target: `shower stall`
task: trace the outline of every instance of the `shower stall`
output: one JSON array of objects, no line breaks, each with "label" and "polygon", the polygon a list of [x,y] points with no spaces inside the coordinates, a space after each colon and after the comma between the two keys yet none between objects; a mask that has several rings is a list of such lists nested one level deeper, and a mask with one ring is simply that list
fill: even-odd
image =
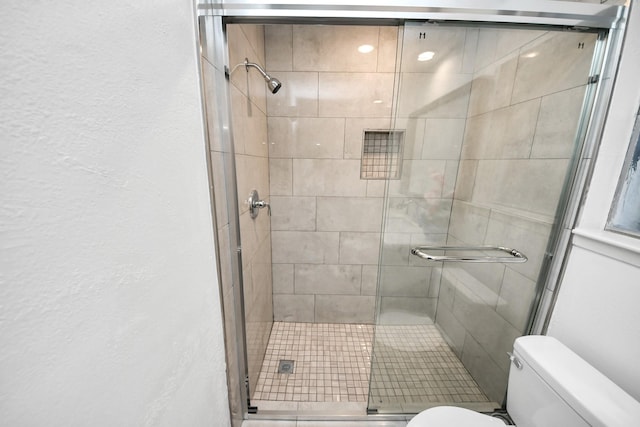
[{"label": "shower stall", "polygon": [[561,270],[563,253],[589,169],[619,43],[624,8],[539,1],[533,9],[502,1],[500,11],[487,1],[473,8],[420,6],[411,1],[392,6],[376,2],[366,10],[352,5],[307,6],[264,3],[253,7],[241,1],[200,4],[202,63],[226,339],[230,397],[234,419],[241,419],[245,413],[283,411],[292,414],[411,414],[430,406],[449,404],[490,412],[503,404],[510,361],[507,354],[517,336],[542,332]]}]

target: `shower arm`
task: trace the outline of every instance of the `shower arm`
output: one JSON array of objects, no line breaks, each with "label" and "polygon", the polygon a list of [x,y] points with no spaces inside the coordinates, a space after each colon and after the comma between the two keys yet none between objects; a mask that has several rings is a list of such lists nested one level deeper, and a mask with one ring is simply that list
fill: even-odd
[{"label": "shower arm", "polygon": [[277,79],[273,77],[266,73],[266,72],[259,64],[255,63],[249,62],[248,58],[245,58],[244,62],[238,65],[244,65],[247,72],[249,72],[249,68],[252,67],[256,68],[262,75],[270,91],[274,94],[278,92],[282,86],[282,83]]},{"label": "shower arm", "polygon": [[245,58],[243,65],[244,65],[247,72],[249,71],[249,67],[255,67],[262,75],[265,80],[265,81],[269,81],[271,78],[266,72],[259,64],[255,63],[249,62],[248,58]]}]

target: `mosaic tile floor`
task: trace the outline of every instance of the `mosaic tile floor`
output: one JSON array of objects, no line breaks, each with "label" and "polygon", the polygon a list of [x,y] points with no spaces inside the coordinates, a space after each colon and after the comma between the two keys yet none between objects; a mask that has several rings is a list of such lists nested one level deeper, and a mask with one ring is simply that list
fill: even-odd
[{"label": "mosaic tile floor", "polygon": [[400,405],[405,409],[415,403],[418,408],[443,404],[459,404],[465,406],[486,402],[489,407],[495,407],[494,403],[490,402],[443,338],[435,325],[378,325],[376,332],[371,379],[371,407],[395,407]]},{"label": "mosaic tile floor", "polygon": [[[253,399],[258,400],[266,400],[312,402],[366,402],[368,390],[373,325],[341,324],[325,324],[274,322],[269,342]],[[295,361],[294,374],[278,374],[278,362],[283,359]]]},{"label": "mosaic tile floor", "polygon": [[[374,325],[293,323],[274,322],[264,361],[252,400],[288,402],[367,402],[371,374],[371,408],[410,411],[440,404],[456,404],[476,409],[493,406],[482,392],[453,352],[446,343],[434,325],[377,325],[373,368],[371,364],[371,347]],[[277,374],[280,360],[295,360],[293,374]]]}]

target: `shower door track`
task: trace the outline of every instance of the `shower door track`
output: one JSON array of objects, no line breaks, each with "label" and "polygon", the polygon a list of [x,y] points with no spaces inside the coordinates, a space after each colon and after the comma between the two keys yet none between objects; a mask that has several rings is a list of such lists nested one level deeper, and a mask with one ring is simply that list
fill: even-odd
[{"label": "shower door track", "polygon": [[197,3],[197,12],[199,16],[207,15],[255,19],[262,20],[290,18],[334,19],[411,20],[464,21],[521,24],[535,24],[573,27],[610,29],[615,27],[621,20],[624,8],[617,6],[569,2],[526,0],[433,0],[426,2],[418,0],[405,0],[393,2],[383,0],[330,2],[326,1],[297,1],[287,0],[275,1],[253,0],[205,0]]}]

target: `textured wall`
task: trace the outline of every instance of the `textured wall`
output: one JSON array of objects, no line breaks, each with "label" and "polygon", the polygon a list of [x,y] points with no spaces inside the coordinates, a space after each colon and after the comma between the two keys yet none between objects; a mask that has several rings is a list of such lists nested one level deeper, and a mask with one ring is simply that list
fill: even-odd
[{"label": "textured wall", "polygon": [[107,6],[84,2],[63,1],[45,5],[4,2],[0,19],[0,38],[3,48],[0,81],[0,126],[2,130],[0,180],[2,237],[0,241],[2,314],[0,320],[0,417],[3,425],[94,426],[188,425],[193,426],[229,425],[222,331],[215,265],[194,37],[194,13],[190,2],[112,2]]}]

